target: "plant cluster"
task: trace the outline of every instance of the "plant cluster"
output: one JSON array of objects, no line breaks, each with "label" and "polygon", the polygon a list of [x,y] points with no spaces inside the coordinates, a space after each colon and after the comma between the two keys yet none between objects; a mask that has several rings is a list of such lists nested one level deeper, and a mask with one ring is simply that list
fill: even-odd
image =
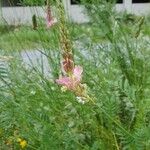
[{"label": "plant cluster", "polygon": [[[150,62],[149,39],[142,34],[143,26],[145,22],[144,17],[135,19],[137,22],[136,26],[132,25],[129,31],[123,18],[118,19],[118,14],[114,11],[112,3],[104,2],[100,5],[97,0],[91,1],[92,5],[85,2],[85,9],[90,19],[89,25],[86,25],[75,28],[73,24],[68,23],[64,13],[63,4],[58,0],[56,6],[58,10],[58,23],[50,28],[40,29],[39,35],[41,40],[48,36],[44,30],[50,30],[54,36],[49,35],[49,40],[41,41],[47,43],[42,46],[42,53],[47,57],[51,72],[47,75],[40,71],[43,69],[43,65],[36,67],[33,65],[27,68],[17,53],[13,53],[13,57],[0,57],[0,149],[8,150],[13,149],[17,150],[21,149],[34,150],[100,150],[150,150],[150,99],[149,95],[150,91]],[[87,32],[78,32],[83,29]],[[56,44],[50,44],[51,41]],[[32,58],[30,58],[31,63],[32,65]],[[86,96],[82,93],[86,92]]]}]

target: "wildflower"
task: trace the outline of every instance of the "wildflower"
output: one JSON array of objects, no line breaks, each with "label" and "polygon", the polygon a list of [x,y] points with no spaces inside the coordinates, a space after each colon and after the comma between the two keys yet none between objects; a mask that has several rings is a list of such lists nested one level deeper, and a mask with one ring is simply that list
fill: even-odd
[{"label": "wildflower", "polygon": [[20,143],[19,144],[23,150],[27,145],[27,141],[23,139],[19,138],[16,140]]},{"label": "wildflower", "polygon": [[46,20],[47,26],[48,28],[52,26],[56,23],[57,23],[57,19],[52,17],[51,12],[51,11],[49,3],[47,5],[47,15]]},{"label": "wildflower", "polygon": [[75,66],[75,69],[74,67],[73,72],[70,76],[66,77],[61,77],[55,81],[60,85],[65,86],[68,90],[77,91],[79,84],[80,86],[80,80],[81,82],[83,69],[81,66]]},{"label": "wildflower", "polygon": [[51,20],[48,20],[47,18],[47,28],[49,28],[55,24],[56,22],[57,24],[57,19],[55,18],[51,18]]},{"label": "wildflower", "polygon": [[63,93],[64,92],[67,90],[69,90],[75,93],[77,101],[82,104],[86,104],[84,103],[90,100],[90,98],[87,93],[87,87],[86,85],[81,83],[82,78],[83,68],[80,66],[75,66],[75,67],[71,73],[67,76],[61,77],[58,79],[56,81],[57,84],[62,85],[61,89]]},{"label": "wildflower", "polygon": [[77,96],[76,98],[79,103],[84,104],[85,104],[85,100],[84,102],[83,98]]},{"label": "wildflower", "polygon": [[[66,24],[66,20],[64,8],[63,3],[62,1],[55,1],[57,2],[58,10],[59,23],[59,27],[60,39],[59,37],[60,42],[60,46],[62,50],[62,59],[63,57],[62,66],[62,73],[63,71],[66,75],[67,76],[63,76],[56,80],[56,83],[62,86],[61,89],[62,92],[64,92],[67,90],[68,90],[72,91],[75,95],[77,99],[77,101],[83,104],[88,101],[90,100],[90,98],[87,91],[87,87],[86,85],[81,83],[82,78],[83,68],[80,66],[75,66],[74,62],[73,49],[73,44],[70,38],[69,30],[67,28]],[[48,2],[50,1],[46,1]],[[50,3],[46,3],[48,4]]]}]

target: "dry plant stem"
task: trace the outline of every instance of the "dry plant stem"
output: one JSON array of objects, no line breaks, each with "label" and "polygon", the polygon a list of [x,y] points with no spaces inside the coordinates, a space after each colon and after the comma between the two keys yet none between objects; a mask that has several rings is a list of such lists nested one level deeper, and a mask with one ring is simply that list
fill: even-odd
[{"label": "dry plant stem", "polygon": [[68,31],[66,24],[66,20],[64,8],[63,3],[59,0],[57,0],[58,13],[59,19],[59,31],[60,35],[59,33],[60,46],[62,51],[63,63],[63,67],[66,73],[68,74],[72,73],[72,71],[74,67],[73,53],[72,50],[73,46],[72,48],[72,43],[70,39],[69,33],[69,29]]},{"label": "dry plant stem", "polygon": [[49,21],[50,19],[51,21],[52,17],[51,11],[50,4],[49,0],[47,0],[46,4],[47,2],[47,11],[48,17],[47,15],[48,19]]}]

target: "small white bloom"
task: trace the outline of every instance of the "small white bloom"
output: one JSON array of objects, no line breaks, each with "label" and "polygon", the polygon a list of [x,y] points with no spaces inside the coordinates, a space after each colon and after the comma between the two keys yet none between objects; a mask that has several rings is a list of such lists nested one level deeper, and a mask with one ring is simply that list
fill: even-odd
[{"label": "small white bloom", "polygon": [[78,102],[82,104],[85,104],[85,101],[80,97],[76,97]]}]

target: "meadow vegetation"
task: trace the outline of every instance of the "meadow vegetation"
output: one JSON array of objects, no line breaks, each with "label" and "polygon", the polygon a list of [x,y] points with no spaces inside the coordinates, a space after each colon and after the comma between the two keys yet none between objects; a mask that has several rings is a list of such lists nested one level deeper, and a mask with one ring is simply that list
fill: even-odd
[{"label": "meadow vegetation", "polygon": [[[111,3],[102,3],[93,0],[91,5],[84,0],[85,10],[91,21],[87,24],[76,24],[60,20],[67,29],[69,36],[62,36],[59,22],[48,30],[42,22],[36,31],[29,26],[24,26],[14,27],[4,26],[0,27],[0,43],[1,55],[13,55],[7,58],[0,57],[0,149],[5,150],[17,150],[21,149],[34,150],[115,150],[150,150],[150,82],[150,42],[149,38],[150,34],[148,18],[140,17],[125,13],[121,14],[115,12]],[[62,58],[61,44],[59,38],[68,38],[63,41],[69,41],[72,45],[72,52],[75,65],[83,67],[83,72],[82,81],[91,99],[83,104],[78,101],[76,94],[69,90],[65,90],[59,85],[56,82],[62,72],[61,62]],[[17,53],[27,49],[41,49],[48,60],[51,73],[45,76],[39,69],[33,65],[28,69]],[[41,64],[40,69],[46,64]]]}]

